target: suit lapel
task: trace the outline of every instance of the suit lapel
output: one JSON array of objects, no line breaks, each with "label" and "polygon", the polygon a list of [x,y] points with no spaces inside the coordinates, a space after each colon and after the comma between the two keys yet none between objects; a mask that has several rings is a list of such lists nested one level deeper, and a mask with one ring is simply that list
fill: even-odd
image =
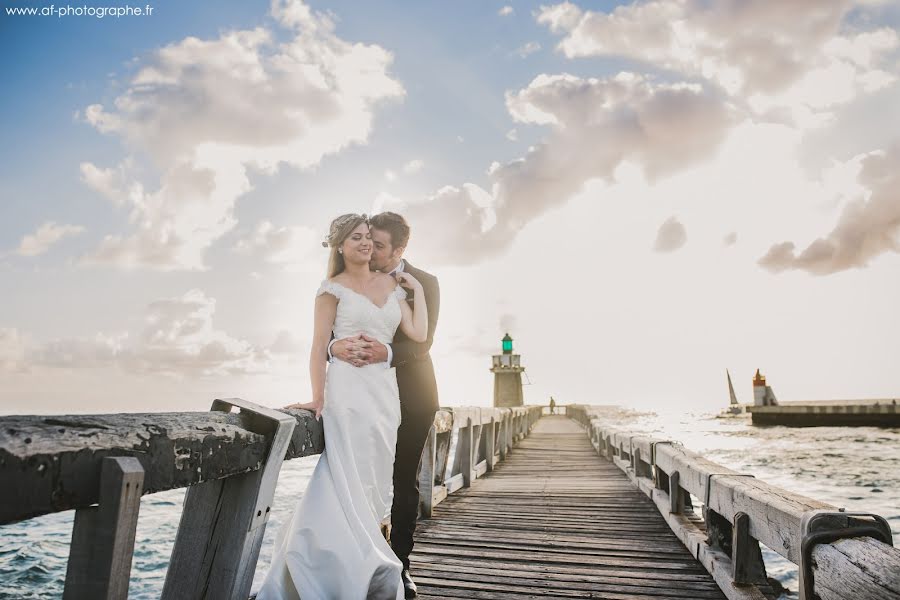
[{"label": "suit lapel", "polygon": [[[414,303],[414,294],[410,289],[403,288],[406,293],[406,299],[410,306],[412,307]],[[408,262],[404,260],[405,265],[404,272],[410,273],[414,277],[418,278],[414,272],[412,272],[417,270]]]}]

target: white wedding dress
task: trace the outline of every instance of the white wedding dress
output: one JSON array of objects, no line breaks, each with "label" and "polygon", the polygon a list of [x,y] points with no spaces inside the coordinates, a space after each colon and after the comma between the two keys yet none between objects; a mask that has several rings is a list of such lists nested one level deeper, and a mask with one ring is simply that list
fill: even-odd
[{"label": "white wedding dress", "polygon": [[[307,487],[292,516],[278,534],[271,566],[256,600],[327,600],[402,599],[401,564],[380,532],[380,522],[390,515],[392,500],[392,476],[400,408],[395,371],[382,363],[358,368],[337,359],[328,366],[325,387],[325,403],[322,416],[326,445]],[[334,334],[337,339],[364,332],[385,344],[390,343],[401,320],[400,299],[407,297],[400,285],[380,308],[365,296],[332,281],[324,281],[317,294],[328,293],[338,298]]]}]

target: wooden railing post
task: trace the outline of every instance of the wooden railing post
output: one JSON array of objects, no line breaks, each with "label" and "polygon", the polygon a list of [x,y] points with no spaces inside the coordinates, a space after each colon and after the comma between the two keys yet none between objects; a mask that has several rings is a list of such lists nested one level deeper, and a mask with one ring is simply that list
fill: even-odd
[{"label": "wooden railing post", "polygon": [[682,514],[684,510],[683,495],[680,486],[680,475],[678,471],[674,471],[669,474],[669,490],[670,512],[674,514]]},{"label": "wooden railing post", "polygon": [[499,432],[499,444],[500,460],[502,461],[506,459],[508,451],[508,426],[509,416],[507,412],[501,416]]},{"label": "wooden railing post", "polygon": [[425,443],[421,459],[418,482],[419,486],[419,510],[420,518],[427,519],[432,517],[434,502],[435,470],[437,438],[436,433],[436,428],[432,425]]},{"label": "wooden railing post", "polygon": [[486,456],[486,432],[485,425],[481,419],[480,410],[479,411],[479,423],[474,426],[473,437],[473,469],[475,469]]},{"label": "wooden railing post", "polygon": [[474,427],[471,417],[466,417],[466,426],[459,429],[459,437],[458,441],[461,460],[460,464],[463,478],[463,487],[470,487],[475,478],[473,456],[474,450]]},{"label": "wooden railing post", "polygon": [[264,465],[258,470],[220,480],[209,481],[189,488],[185,496],[184,506],[161,597],[166,600],[195,600],[199,599],[222,600],[244,600],[248,599],[263,536],[270,512],[278,475],[296,422],[292,416],[239,399],[215,400],[211,409],[228,411],[235,406],[252,415],[253,428],[260,433],[265,433],[270,442]]},{"label": "wooden railing post", "polygon": [[135,457],[107,457],[102,460],[100,482],[99,505],[76,510],[63,596],[64,600],[113,600],[127,597],[144,472],[140,462]]},{"label": "wooden railing post", "polygon": [[485,425],[488,427],[487,433],[486,444],[487,454],[486,458],[487,462],[487,471],[492,472],[494,468],[495,464],[496,438],[496,420],[494,416],[492,416],[489,423]]},{"label": "wooden railing post", "polygon": [[750,535],[750,516],[743,512],[737,512],[734,517],[732,531],[732,578],[735,583],[745,585],[751,584],[758,585],[764,585],[768,582],[765,567],[758,541]]}]

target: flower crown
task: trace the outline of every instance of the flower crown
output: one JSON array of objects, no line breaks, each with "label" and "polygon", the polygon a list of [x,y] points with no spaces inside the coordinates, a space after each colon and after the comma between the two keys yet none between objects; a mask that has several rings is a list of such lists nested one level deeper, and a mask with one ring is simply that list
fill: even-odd
[{"label": "flower crown", "polygon": [[351,213],[337,217],[331,224],[329,232],[322,243],[322,246],[326,248],[334,245],[338,242],[338,238],[341,232],[346,225],[356,220],[360,219],[368,223],[368,218],[366,214],[360,214]]}]

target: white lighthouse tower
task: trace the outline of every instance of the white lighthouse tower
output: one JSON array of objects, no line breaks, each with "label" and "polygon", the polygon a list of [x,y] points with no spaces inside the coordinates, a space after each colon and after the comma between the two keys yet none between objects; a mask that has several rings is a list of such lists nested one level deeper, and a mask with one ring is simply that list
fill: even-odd
[{"label": "white lighthouse tower", "polygon": [[753,380],[754,406],[775,406],[779,404],[771,387],[767,385],[765,376],[762,376],[758,368]]},{"label": "white lighthouse tower", "polygon": [[502,353],[498,355],[493,355],[491,371],[495,376],[494,387],[494,407],[511,407],[522,406],[524,402],[522,386],[522,373],[525,369],[521,364],[520,355],[513,353],[513,340],[507,332],[502,341]]}]

